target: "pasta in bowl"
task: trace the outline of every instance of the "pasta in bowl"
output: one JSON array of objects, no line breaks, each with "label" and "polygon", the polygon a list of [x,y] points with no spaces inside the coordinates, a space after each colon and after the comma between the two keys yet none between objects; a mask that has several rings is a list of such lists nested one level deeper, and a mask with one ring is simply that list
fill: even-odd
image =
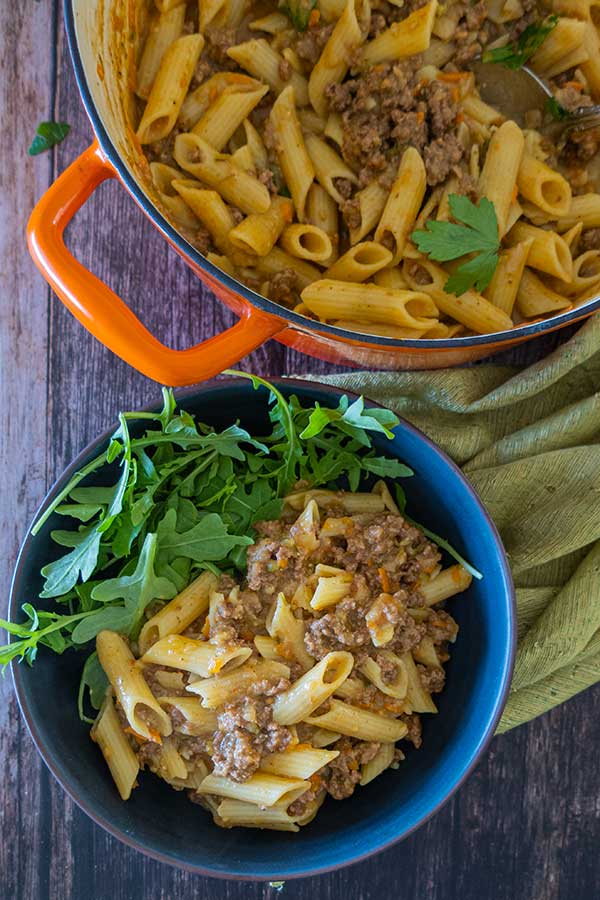
[{"label": "pasta in bowl", "polygon": [[138,139],[147,159],[158,202],[189,241],[219,267],[267,298],[317,321],[359,333],[403,339],[436,338],[491,334],[575,308],[600,291],[600,196],[596,190],[597,133],[572,132],[559,142],[549,139],[540,109],[527,112],[522,127],[482,100],[470,64],[480,57],[516,68],[526,61],[550,81],[556,93],[554,115],[587,105],[600,93],[600,52],[596,27],[586,6],[452,3],[323,0],[318,3],[292,0],[287,7],[218,2],[169,4],[154,12],[137,67]]},{"label": "pasta in bowl", "polygon": [[[351,862],[404,836],[438,808],[469,772],[496,726],[508,690],[514,649],[513,589],[500,539],[470,485],[435,446],[387,411],[326,387],[282,380],[268,386],[278,397],[267,415],[266,393],[238,380],[221,382],[181,398],[179,413],[168,394],[162,408],[122,415],[118,431],[102,436],[79,457],[54,487],[22,549],[11,598],[11,643],[0,651],[1,660],[25,658],[13,671],[20,705],[35,741],[51,771],[88,814],[123,841],[151,855],[205,874],[273,879],[304,875]],[[226,835],[203,809],[188,802],[190,791],[229,829]],[[108,761],[124,796],[139,781],[124,803],[99,750],[110,746]],[[335,470],[347,472],[347,485],[326,482]],[[72,587],[73,559],[87,558]],[[57,715],[46,714],[49,690]],[[89,573],[93,550],[98,549],[97,568]],[[463,587],[467,591],[456,599],[442,600]],[[397,587],[419,582],[418,592]],[[392,623],[398,642],[385,632]],[[115,496],[125,504],[116,514]]]}]

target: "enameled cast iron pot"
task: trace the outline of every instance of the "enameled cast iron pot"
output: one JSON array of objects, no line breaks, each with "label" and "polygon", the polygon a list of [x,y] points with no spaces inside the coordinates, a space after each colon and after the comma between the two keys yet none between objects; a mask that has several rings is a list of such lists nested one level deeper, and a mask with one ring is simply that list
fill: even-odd
[{"label": "enameled cast iron pot", "polygon": [[[356,333],[310,320],[254,293],[210,263],[173,228],[153,202],[147,167],[134,143],[135,137],[127,121],[128,73],[131,69],[136,3],[119,0],[65,0],[64,9],[67,35],[79,88],[97,140],[59,177],[36,206],[28,227],[29,246],[36,264],[65,305],[91,333],[124,360],[154,380],[172,385],[191,384],[212,377],[273,337],[292,348],[334,363],[386,369],[441,368],[475,360],[581,319],[600,307],[600,297],[593,298],[578,308],[504,332],[445,340],[402,340],[373,336],[357,337]],[[216,295],[241,318],[232,328],[194,347],[179,352],[165,346],[152,336],[117,295],[72,257],[63,241],[64,228],[99,184],[110,177],[118,177],[156,227]]]},{"label": "enameled cast iron pot", "polygon": [[[61,656],[41,650],[32,669],[23,662],[12,667],[20,707],[40,754],[58,781],[89,816],[123,842],[160,860],[211,876],[275,880],[312,875],[358,861],[407,836],[445,803],[473,769],[492,736],[508,694],[516,641],[514,590],[502,542],[483,505],[459,469],[422,433],[402,420],[391,441],[379,434],[373,439],[378,452],[401,460],[413,468],[415,475],[403,481],[409,512],[425,526],[447,537],[485,576],[448,605],[460,628],[447,668],[447,688],[435,698],[440,713],[423,717],[423,746],[418,750],[403,745],[406,757],[397,771],[388,771],[344,801],[327,800],[312,823],[295,833],[217,828],[206,812],[146,772],[128,802],[121,801],[99,751],[89,738],[89,726],[79,721],[76,700],[81,668],[87,652],[67,651]],[[218,429],[237,420],[252,433],[263,434],[268,425],[266,392],[254,390],[249,382],[229,379],[206,385],[177,397],[182,407]],[[62,520],[54,513],[34,537],[29,531],[22,547],[12,585],[9,614],[12,621],[21,619],[20,605],[39,596],[42,585],[39,568],[58,553],[49,536]],[[286,379],[273,379],[285,396],[294,393],[304,402],[337,407],[341,392],[328,386]],[[62,475],[41,505],[44,510],[73,475],[107,446],[111,432],[107,432],[87,447]],[[85,484],[97,483],[95,474]]]}]

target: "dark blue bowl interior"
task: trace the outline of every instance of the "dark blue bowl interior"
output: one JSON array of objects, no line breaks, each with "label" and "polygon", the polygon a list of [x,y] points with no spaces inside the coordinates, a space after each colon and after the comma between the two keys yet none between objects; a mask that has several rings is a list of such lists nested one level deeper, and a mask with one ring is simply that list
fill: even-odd
[{"label": "dark blue bowl interior", "polygon": [[[89,727],[78,720],[76,696],[84,655],[70,650],[61,657],[41,650],[33,670],[24,664],[15,667],[14,677],[21,708],[40,752],[57,779],[83,809],[118,838],[162,860],[216,876],[275,879],[307,875],[356,861],[405,836],[438,808],[467,775],[493,732],[508,691],[514,646],[514,605],[512,584],[501,542],[481,503],[453,463],[415,429],[403,422],[390,442],[384,436],[376,441],[380,451],[400,458],[415,470],[414,477],[403,481],[410,516],[451,541],[486,576],[448,604],[461,629],[447,668],[447,688],[439,697],[439,715],[423,717],[423,746],[419,751],[408,750],[406,761],[341,803],[328,799],[313,822],[296,834],[248,830],[223,830],[214,826],[208,814],[150,774],[141,775],[140,786],[126,804],[120,800],[97,747],[89,739]],[[201,420],[220,428],[237,419],[254,434],[268,428],[266,391],[255,392],[249,382],[225,381],[179,396],[181,404]],[[21,552],[11,595],[11,618],[18,618],[21,604],[38,596],[41,588],[40,567],[57,554],[48,534],[62,519],[53,515],[36,537],[28,535]],[[337,404],[339,393],[332,388],[295,381],[276,381],[283,391],[326,405]],[[44,505],[64,486],[69,477],[106,445],[106,435],[86,449],[52,489]],[[52,697],[51,715],[47,698]]]}]

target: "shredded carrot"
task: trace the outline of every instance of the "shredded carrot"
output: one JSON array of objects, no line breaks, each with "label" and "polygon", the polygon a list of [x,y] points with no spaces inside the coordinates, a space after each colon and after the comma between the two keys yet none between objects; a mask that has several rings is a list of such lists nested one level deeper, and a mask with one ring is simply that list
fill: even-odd
[{"label": "shredded carrot", "polygon": [[581,92],[583,90],[584,86],[582,83],[576,80],[572,80],[564,83],[563,87],[571,87],[576,90]]},{"label": "shredded carrot", "polygon": [[384,592],[390,593],[391,587],[388,574],[384,567],[380,567],[378,571],[382,586]]},{"label": "shredded carrot", "polygon": [[438,80],[444,82],[451,83],[455,83],[460,81],[469,74],[466,72],[441,72],[436,76]]},{"label": "shredded carrot", "polygon": [[307,742],[301,742],[297,744],[287,747],[285,752],[294,750],[298,750],[313,749],[311,744]]},{"label": "shredded carrot", "polygon": [[283,211],[283,218],[285,222],[291,222],[293,218],[293,206],[291,202],[284,206]]},{"label": "shredded carrot", "polygon": [[318,23],[320,19],[320,11],[317,9],[313,9],[310,14],[309,19],[309,26],[312,27]]},{"label": "shredded carrot", "polygon": [[460,123],[464,122],[464,114],[460,111],[459,111],[456,117],[456,124],[460,124]]},{"label": "shredded carrot", "polygon": [[450,92],[453,102],[458,102],[460,98],[460,92],[458,88],[457,87],[453,87]]},{"label": "shredded carrot", "polygon": [[209,94],[209,99],[211,102],[215,100],[219,92],[217,87],[218,86],[214,85],[210,87]]},{"label": "shredded carrot", "polygon": [[352,771],[354,771],[358,770],[359,766],[357,761],[355,760],[350,760],[348,763],[348,769]]},{"label": "shredded carrot", "polygon": [[148,730],[152,740],[155,743],[162,744],[162,740],[161,736],[158,731],[153,728],[149,727]]},{"label": "shredded carrot", "polygon": [[418,110],[416,114],[416,119],[419,124],[423,122],[425,118],[425,114],[422,110]]},{"label": "shredded carrot", "polygon": [[322,779],[318,774],[313,774],[309,779],[311,786],[313,790],[317,790],[321,787],[322,783]]},{"label": "shredded carrot", "polygon": [[294,658],[293,650],[290,645],[290,644],[286,642],[282,642],[275,645],[275,650],[277,654],[285,659],[289,660]]},{"label": "shredded carrot", "polygon": [[283,558],[278,560],[278,567],[281,569],[286,569],[288,566],[288,560],[287,558]]},{"label": "shredded carrot", "polygon": [[208,637],[210,633],[210,623],[208,617],[207,617],[203,625],[201,632],[203,636]]},{"label": "shredded carrot", "polygon": [[130,726],[126,726],[128,727],[124,728],[124,732],[130,734],[135,737],[135,739],[139,742],[145,742],[146,739],[132,728]]}]

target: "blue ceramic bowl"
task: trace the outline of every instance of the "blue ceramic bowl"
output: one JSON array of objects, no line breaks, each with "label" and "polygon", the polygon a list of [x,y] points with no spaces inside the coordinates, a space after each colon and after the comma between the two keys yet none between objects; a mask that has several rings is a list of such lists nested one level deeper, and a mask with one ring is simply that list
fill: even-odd
[{"label": "blue ceramic bowl", "polygon": [[[447,668],[447,688],[439,697],[439,715],[423,717],[423,748],[410,751],[398,770],[387,772],[346,801],[327,800],[314,821],[298,833],[217,829],[208,814],[150,774],[141,775],[140,786],[126,804],[120,800],[99,750],[89,738],[89,727],[78,720],[76,694],[84,655],[70,650],[61,657],[41,650],[34,668],[14,664],[14,680],[21,710],[40,754],[60,784],[91,818],[123,842],[162,861],[215,877],[275,880],[312,875],[358,861],[406,837],[442,806],[470,773],[493,734],[507,696],[515,646],[515,615],[513,586],[502,543],[483,506],[456,466],[419,431],[402,421],[392,441],[377,439],[379,451],[401,459],[415,470],[414,477],[403,481],[412,517],[448,539],[485,575],[449,606],[461,629]],[[204,421],[220,428],[239,418],[243,426],[258,434],[267,427],[267,392],[254,390],[247,381],[219,381],[178,396],[183,406]],[[53,515],[34,538],[29,532],[21,550],[11,590],[10,617],[18,620],[21,604],[38,596],[41,588],[40,567],[57,553],[49,535],[61,518]],[[284,393],[335,406],[341,393],[332,387],[292,380],[274,380]],[[50,502],[76,471],[107,445],[108,431],[85,449],[53,487],[41,508]]]}]

